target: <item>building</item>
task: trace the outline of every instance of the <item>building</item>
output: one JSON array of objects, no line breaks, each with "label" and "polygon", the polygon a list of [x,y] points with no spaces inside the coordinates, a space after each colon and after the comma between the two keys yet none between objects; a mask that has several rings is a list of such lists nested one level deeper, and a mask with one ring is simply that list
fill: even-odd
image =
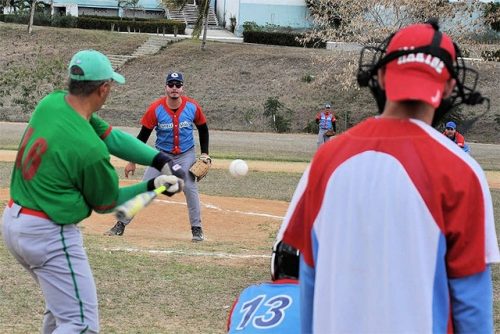
[{"label": "building", "polygon": [[234,31],[237,35],[241,35],[243,31],[243,24],[246,22],[255,22],[258,26],[273,25],[298,29],[302,29],[311,27],[312,23],[309,15],[309,11],[304,0],[214,0],[218,20],[226,29],[231,30],[231,24],[234,24]]},{"label": "building", "polygon": [[165,17],[165,10],[160,1],[154,0],[139,0],[136,6],[128,6],[127,8],[119,7],[117,0],[52,0],[52,14],[72,15],[76,17],[84,15],[110,16],[119,17],[153,18],[161,18]]}]

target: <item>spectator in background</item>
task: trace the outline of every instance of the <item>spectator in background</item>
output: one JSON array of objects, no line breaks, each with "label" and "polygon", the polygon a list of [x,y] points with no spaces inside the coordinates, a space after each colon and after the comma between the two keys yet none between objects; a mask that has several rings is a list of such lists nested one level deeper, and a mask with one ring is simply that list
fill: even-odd
[{"label": "spectator in background", "polygon": [[326,103],[324,109],[316,115],[316,122],[319,127],[318,138],[317,142],[318,148],[324,143],[331,139],[330,138],[336,134],[336,119],[332,112],[330,103]]},{"label": "spectator in background", "polygon": [[465,142],[464,136],[457,131],[456,128],[457,126],[455,122],[451,121],[448,121],[445,126],[445,131],[442,133],[445,135],[454,142],[466,152],[470,152],[470,147]]}]

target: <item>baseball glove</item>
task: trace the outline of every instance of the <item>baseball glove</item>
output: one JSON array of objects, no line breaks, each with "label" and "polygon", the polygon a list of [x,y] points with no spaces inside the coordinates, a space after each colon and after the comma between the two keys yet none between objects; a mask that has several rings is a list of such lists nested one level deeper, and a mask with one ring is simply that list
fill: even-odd
[{"label": "baseball glove", "polygon": [[195,177],[198,182],[206,176],[211,166],[211,158],[206,154],[202,154],[198,160],[191,166],[189,170]]},{"label": "baseball glove", "polygon": [[335,131],[333,130],[329,130],[325,132],[325,136],[330,137],[335,135]]}]

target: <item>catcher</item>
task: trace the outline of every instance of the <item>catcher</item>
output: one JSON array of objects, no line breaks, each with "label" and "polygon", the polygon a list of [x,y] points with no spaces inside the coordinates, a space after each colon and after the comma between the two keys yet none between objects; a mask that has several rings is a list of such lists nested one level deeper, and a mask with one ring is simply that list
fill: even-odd
[{"label": "catcher", "polygon": [[327,141],[336,134],[336,119],[332,112],[330,103],[326,103],[324,109],[316,115],[316,122],[319,126],[318,139],[317,143],[318,147]]},{"label": "catcher", "polygon": [[[167,75],[165,89],[166,95],[154,101],[148,108],[141,121],[142,127],[137,137],[140,141],[147,142],[153,130],[156,130],[156,138],[155,147],[166,154],[174,163],[179,165],[186,172],[186,176],[183,190],[186,198],[193,242],[204,241],[204,236],[201,223],[201,213],[197,182],[206,176],[211,165],[211,159],[209,155],[209,133],[205,116],[197,101],[183,94],[184,81],[183,74],[179,72],[172,72]],[[119,221],[105,234],[121,236],[130,220]],[[195,143],[193,133],[193,123],[198,131],[201,154],[196,160]],[[154,177],[159,173],[156,169],[147,167],[142,178],[146,180]],[[134,173],[137,166],[133,163],[129,162],[125,168],[125,178]]]}]

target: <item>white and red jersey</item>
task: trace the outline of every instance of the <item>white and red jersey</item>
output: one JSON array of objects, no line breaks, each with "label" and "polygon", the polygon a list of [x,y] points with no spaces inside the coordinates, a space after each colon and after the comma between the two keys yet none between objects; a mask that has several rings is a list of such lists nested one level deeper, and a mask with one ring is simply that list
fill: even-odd
[{"label": "white and red jersey", "polygon": [[329,333],[350,332],[357,333],[406,332],[427,333],[453,330],[448,279],[459,278],[485,271],[486,263],[499,262],[500,256],[495,232],[492,202],[486,179],[480,167],[472,158],[446,137],[421,121],[371,118],[322,146],[299,182],[278,237],[301,251],[302,260],[315,273],[309,277],[303,277],[301,267],[301,280],[311,279],[314,286],[312,297],[312,328],[315,333]]}]

